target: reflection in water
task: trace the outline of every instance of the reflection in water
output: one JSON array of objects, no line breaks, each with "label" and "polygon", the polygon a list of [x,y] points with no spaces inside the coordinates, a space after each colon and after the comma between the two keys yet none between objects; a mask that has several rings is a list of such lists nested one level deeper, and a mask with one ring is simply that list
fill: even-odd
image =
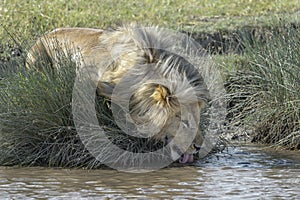
[{"label": "reflection in water", "polygon": [[158,171],[142,174],[136,174],[119,172],[112,170],[78,170],[38,168],[0,168],[0,199],[33,199],[38,198],[61,199],[92,199],[111,198],[116,199],[131,198],[151,198],[180,199],[205,198],[230,199],[251,198],[255,199],[264,198],[300,198],[300,192],[299,188],[300,180],[300,157],[299,152],[294,152],[284,158],[277,152],[263,153],[256,148],[247,147],[247,150],[239,149],[231,149],[227,152],[213,156],[200,162],[195,166],[162,169]]}]

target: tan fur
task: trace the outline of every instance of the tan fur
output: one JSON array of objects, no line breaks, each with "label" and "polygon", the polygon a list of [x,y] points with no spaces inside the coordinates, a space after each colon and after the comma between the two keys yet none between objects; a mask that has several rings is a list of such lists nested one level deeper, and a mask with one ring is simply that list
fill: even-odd
[{"label": "tan fur", "polygon": [[158,85],[155,89],[154,93],[149,97],[151,97],[156,101],[158,102],[156,103],[161,103],[166,104],[167,102],[167,89],[164,87],[160,85]]},{"label": "tan fur", "polygon": [[[79,28],[61,28],[53,31],[40,38],[32,47],[29,52],[26,64],[28,68],[36,64],[41,58],[45,58],[54,65],[58,59],[55,55],[55,51],[59,45],[65,52],[70,51],[74,58],[74,62],[78,63],[79,67],[89,67],[98,73],[99,71],[103,74],[98,86],[100,93],[109,97],[115,85],[119,83],[122,78],[132,67],[140,65],[142,67],[146,64],[152,63],[158,66],[163,58],[159,57],[159,52],[154,52],[150,49],[142,48],[142,44],[136,35],[132,27],[126,28],[111,31],[95,29]],[[131,116],[136,123],[142,123],[146,120],[150,121],[155,125],[162,125],[161,131],[154,137],[164,141],[166,137],[173,139],[182,120],[180,116],[180,106],[172,91],[168,88],[159,84],[141,83],[140,87],[136,91],[132,98],[132,109]],[[202,135],[199,130],[193,144],[189,148],[186,153],[192,154],[196,152],[194,145],[200,146],[202,142]],[[200,105],[202,109],[205,98],[199,100],[194,106]],[[140,71],[152,71],[146,67]],[[146,113],[152,110],[156,113]],[[185,73],[181,75],[189,77]],[[184,84],[178,83],[178,87]],[[162,60],[168,64],[169,61]],[[159,42],[159,38],[154,38]],[[193,75],[193,72],[187,71]],[[182,141],[174,141],[179,143]],[[187,96],[183,94],[183,97]]]}]

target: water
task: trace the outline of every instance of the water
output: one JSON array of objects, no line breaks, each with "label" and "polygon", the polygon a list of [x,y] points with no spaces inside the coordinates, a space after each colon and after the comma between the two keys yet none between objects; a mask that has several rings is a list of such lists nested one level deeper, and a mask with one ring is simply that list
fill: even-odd
[{"label": "water", "polygon": [[140,174],[125,173],[112,170],[93,170],[38,168],[8,168],[4,167],[0,168],[0,199],[94,199],[202,199],[240,199],[244,198],[249,199],[300,199],[300,152],[263,151],[260,147],[254,146],[247,146],[242,148],[231,148],[227,151],[210,157],[197,163],[197,166],[188,166],[184,167],[168,168],[153,172]]}]

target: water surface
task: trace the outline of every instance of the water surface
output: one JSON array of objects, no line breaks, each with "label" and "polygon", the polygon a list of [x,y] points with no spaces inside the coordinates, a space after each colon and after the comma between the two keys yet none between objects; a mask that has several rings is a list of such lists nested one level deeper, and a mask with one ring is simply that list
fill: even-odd
[{"label": "water surface", "polygon": [[113,170],[85,170],[75,169],[31,168],[0,167],[0,199],[116,199],[202,199],[239,199],[243,198],[250,199],[300,199],[300,152],[262,151],[260,147],[254,146],[248,146],[243,148],[229,148],[229,150],[212,156],[197,163],[197,166],[188,166],[184,167],[168,168],[153,172],[138,174],[120,172]]}]

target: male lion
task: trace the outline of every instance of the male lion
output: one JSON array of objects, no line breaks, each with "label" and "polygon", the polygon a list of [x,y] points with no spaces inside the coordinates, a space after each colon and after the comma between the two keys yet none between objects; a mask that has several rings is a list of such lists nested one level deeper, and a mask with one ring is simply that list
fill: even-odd
[{"label": "male lion", "polygon": [[[198,151],[203,141],[201,133],[199,129],[199,123],[194,128],[189,121],[198,122],[200,117],[200,110],[196,108],[202,109],[209,99],[208,91],[202,77],[196,68],[184,58],[176,54],[177,50],[172,46],[180,39],[173,35],[169,35],[167,31],[162,31],[157,28],[148,28],[131,25],[127,27],[123,27],[116,30],[106,30],[83,28],[64,28],[56,29],[40,38],[29,51],[27,61],[27,68],[35,64],[41,57],[45,58],[52,63],[54,68],[59,58],[58,59],[55,52],[58,44],[65,52],[71,53],[74,60],[80,68],[87,68],[94,73],[92,77],[93,81],[97,83],[97,92],[111,99],[117,86],[119,93],[114,96],[121,101],[126,96],[126,92],[129,87],[134,89],[129,101],[129,113],[131,118],[131,122],[136,125],[140,133],[145,137],[152,137],[160,141],[173,142],[171,148],[172,158],[178,158],[178,155],[182,155],[178,162],[185,163],[190,163],[194,161],[193,155]],[[183,115],[185,107],[195,108],[196,114],[188,112]],[[186,136],[186,133],[195,131],[195,135]],[[189,143],[187,148],[185,148],[187,143]]]}]

